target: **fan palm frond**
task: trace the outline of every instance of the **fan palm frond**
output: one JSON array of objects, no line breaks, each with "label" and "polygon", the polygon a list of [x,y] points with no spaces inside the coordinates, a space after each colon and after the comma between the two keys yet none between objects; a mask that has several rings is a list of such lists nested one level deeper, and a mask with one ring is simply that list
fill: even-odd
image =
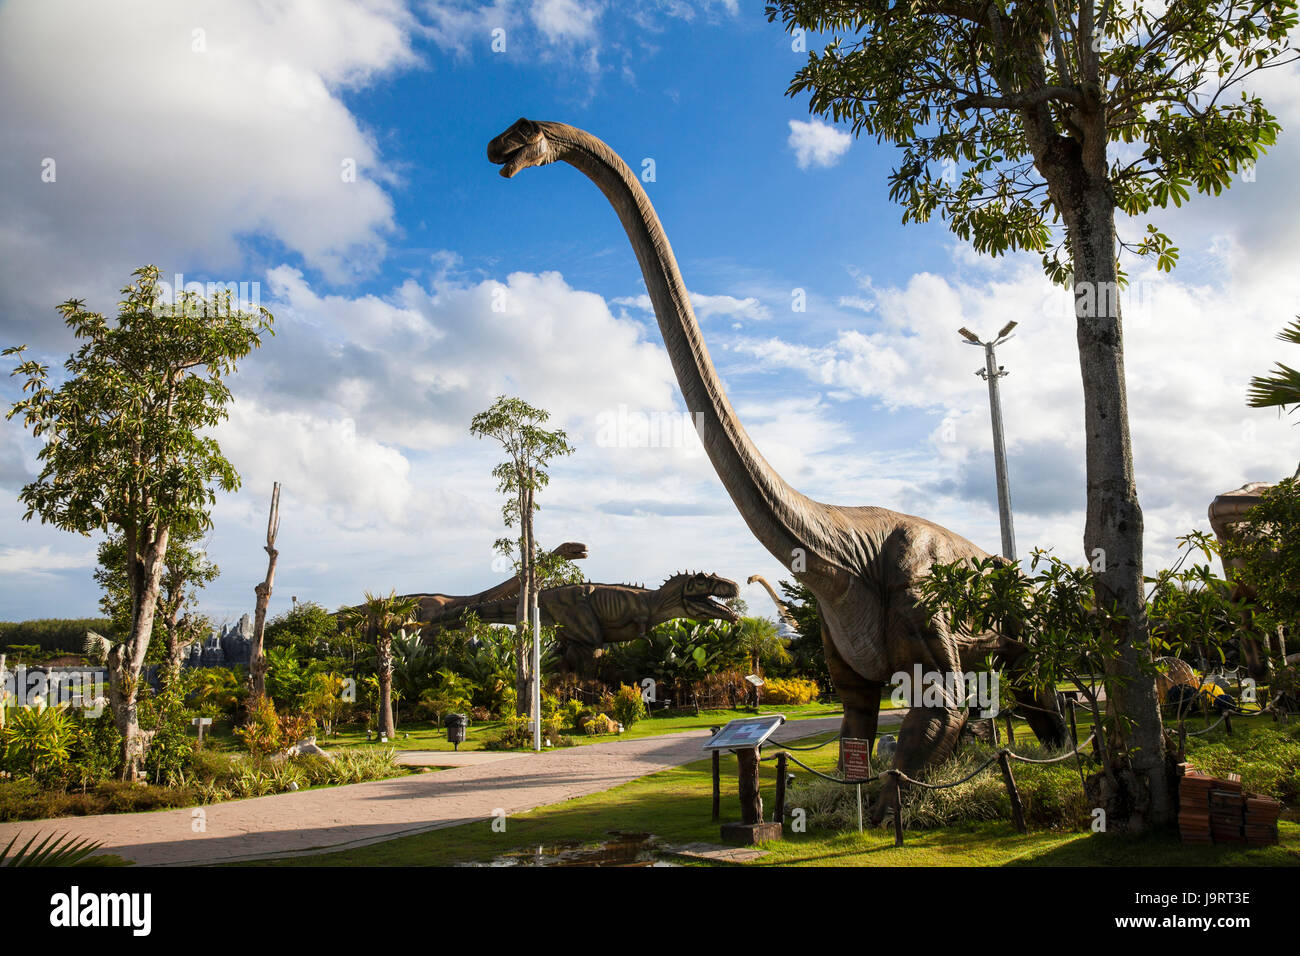
[{"label": "fan palm frond", "polygon": [[101,847],[102,843],[83,838],[73,838],[68,832],[61,835],[51,833],[37,845],[39,831],[14,853],[13,849],[20,835],[15,835],[0,852],[0,867],[67,867],[76,865],[91,856]]}]

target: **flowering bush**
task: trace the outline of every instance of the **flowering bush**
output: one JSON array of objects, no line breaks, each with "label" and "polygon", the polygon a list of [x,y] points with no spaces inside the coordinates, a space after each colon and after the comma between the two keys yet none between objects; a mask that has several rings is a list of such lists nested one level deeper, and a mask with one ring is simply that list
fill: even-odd
[{"label": "flowering bush", "polygon": [[763,698],[766,703],[777,705],[802,705],[816,700],[821,691],[815,681],[801,678],[773,678],[766,681],[763,691]]}]

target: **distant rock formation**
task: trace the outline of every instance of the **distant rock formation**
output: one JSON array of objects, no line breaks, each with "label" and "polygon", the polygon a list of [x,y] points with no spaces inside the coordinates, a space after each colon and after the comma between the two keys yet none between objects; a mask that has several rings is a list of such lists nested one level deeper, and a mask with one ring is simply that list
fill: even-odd
[{"label": "distant rock formation", "polygon": [[249,662],[253,631],[251,616],[245,612],[236,625],[227,626],[220,631],[213,631],[205,641],[191,645],[185,664],[190,667],[233,667],[237,665],[247,666]]}]

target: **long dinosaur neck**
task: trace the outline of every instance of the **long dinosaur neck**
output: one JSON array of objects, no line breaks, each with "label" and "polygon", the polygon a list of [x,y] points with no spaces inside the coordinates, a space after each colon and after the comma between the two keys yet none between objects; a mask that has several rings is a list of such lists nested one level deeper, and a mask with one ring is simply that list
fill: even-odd
[{"label": "long dinosaur neck", "polygon": [[648,197],[627,165],[602,141],[573,127],[561,127],[568,148],[561,156],[595,183],[615,209],[633,247],[687,408],[697,423],[701,441],[716,472],[754,535],[786,567],[798,556],[796,550],[814,547],[827,536],[818,519],[825,509],[788,485],[756,449],[729,403],[708,352],[669,242]]},{"label": "long dinosaur neck", "polygon": [[760,575],[755,575],[752,580],[760,584],[766,590],[776,607],[782,619],[793,626],[796,623],[785,602],[779,597],[777,593],[766,579]]}]

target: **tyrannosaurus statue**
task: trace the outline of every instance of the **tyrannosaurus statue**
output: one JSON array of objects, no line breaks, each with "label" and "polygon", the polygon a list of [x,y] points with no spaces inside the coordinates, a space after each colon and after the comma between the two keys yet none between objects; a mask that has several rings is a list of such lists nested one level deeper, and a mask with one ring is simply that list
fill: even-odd
[{"label": "tyrannosaurus statue", "polygon": [[[419,597],[418,621],[422,624],[431,623],[435,619],[471,606],[496,601],[518,600],[520,584],[518,576],[513,576],[495,586],[472,595],[457,596],[425,593],[401,596],[405,598]],[[572,560],[580,560],[588,557],[588,550],[585,544],[574,542],[566,542],[550,552],[551,556]]]},{"label": "tyrannosaurus statue", "polygon": [[[815,595],[819,606],[828,670],[846,708],[841,732],[847,737],[874,738],[882,690],[894,675],[918,664],[929,673],[969,672],[991,650],[1012,662],[1025,647],[1006,636],[954,634],[924,613],[917,588],[933,564],[984,558],[987,554],[968,540],[929,521],[876,507],[848,507],[815,502],[789,485],[759,453],[730,404],[708,352],[668,238],[638,178],[609,146],[585,131],[563,124],[521,119],[489,143],[487,156],[508,179],[524,169],[564,161],[589,178],[611,203],[634,249],[687,410],[695,416],[707,456],[747,525],[769,552]],[[913,707],[903,721],[893,766],[912,776],[952,753],[965,720],[965,712],[950,699],[943,707]],[[1065,741],[1064,725],[1052,700],[1025,691],[1030,723],[1040,739],[1054,744]],[[871,813],[877,823],[896,797],[892,776]]]},{"label": "tyrannosaurus statue", "polygon": [[[735,582],[707,573],[681,572],[670,577],[657,589],[625,585],[586,583],[540,589],[538,601],[541,623],[558,627],[557,636],[566,669],[585,674],[606,645],[644,638],[651,627],[675,619],[738,622],[738,614],[720,601],[738,597],[739,589]],[[474,613],[485,623],[516,623],[517,601],[504,600],[456,608],[438,617],[433,623],[455,629],[464,613]]]}]

